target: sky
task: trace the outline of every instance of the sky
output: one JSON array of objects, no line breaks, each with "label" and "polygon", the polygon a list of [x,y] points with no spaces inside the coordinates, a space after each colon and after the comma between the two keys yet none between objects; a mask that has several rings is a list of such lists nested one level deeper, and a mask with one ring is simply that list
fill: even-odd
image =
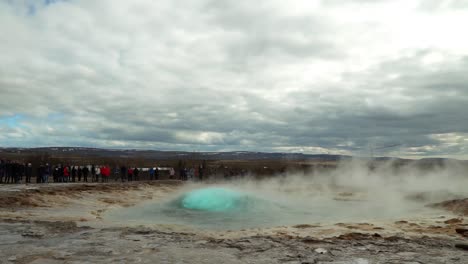
[{"label": "sky", "polygon": [[252,1],[226,0],[138,0],[126,1],[104,0],[0,0],[0,143],[0,147],[28,147],[61,146],[199,151],[240,151],[299,152],[313,154],[339,154],[361,156],[438,157],[468,158],[468,0],[267,0]]}]

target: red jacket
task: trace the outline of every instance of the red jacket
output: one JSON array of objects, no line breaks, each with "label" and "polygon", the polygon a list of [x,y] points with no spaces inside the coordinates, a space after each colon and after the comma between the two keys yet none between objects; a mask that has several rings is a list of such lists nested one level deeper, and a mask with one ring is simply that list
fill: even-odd
[{"label": "red jacket", "polygon": [[63,174],[66,178],[67,177],[69,176],[69,172],[68,167],[64,167]]},{"label": "red jacket", "polygon": [[106,166],[101,169],[101,174],[106,177],[109,177],[110,175],[110,168]]}]

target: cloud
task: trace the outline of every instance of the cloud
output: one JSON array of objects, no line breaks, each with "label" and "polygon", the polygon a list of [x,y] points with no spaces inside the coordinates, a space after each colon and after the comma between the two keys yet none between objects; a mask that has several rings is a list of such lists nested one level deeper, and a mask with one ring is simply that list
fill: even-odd
[{"label": "cloud", "polygon": [[[367,155],[374,151],[380,155],[421,156],[442,155],[467,158],[467,141],[459,141],[468,131],[464,115],[467,111],[468,85],[468,40],[462,33],[468,21],[468,12],[459,1],[350,1],[344,3],[336,1],[260,1],[254,5],[237,1],[215,1],[195,0],[186,2],[137,0],[128,2],[77,0],[73,1],[5,1],[0,3],[0,45],[0,118],[22,115],[19,128],[1,127],[0,146],[30,146],[61,145],[192,150],[232,150],[295,151]],[[380,148],[397,144],[396,148]],[[29,11],[34,2],[34,13]]]}]

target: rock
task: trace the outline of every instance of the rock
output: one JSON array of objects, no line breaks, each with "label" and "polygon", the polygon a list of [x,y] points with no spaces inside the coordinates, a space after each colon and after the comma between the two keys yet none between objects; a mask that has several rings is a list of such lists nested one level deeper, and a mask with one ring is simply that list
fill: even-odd
[{"label": "rock", "polygon": [[354,232],[352,233],[347,233],[339,236],[336,238],[343,240],[361,240],[370,239],[381,238],[383,237],[379,234],[378,233],[370,234]]},{"label": "rock", "polygon": [[318,248],[314,250],[316,253],[320,254],[324,254],[328,252],[326,249],[322,248]]},{"label": "rock", "polygon": [[468,244],[462,243],[464,244],[460,243],[459,244],[455,244],[455,247],[460,249],[467,250],[468,252]]},{"label": "rock", "polygon": [[316,225],[304,224],[301,224],[293,226],[293,228],[302,229],[311,228],[318,227],[320,227]]},{"label": "rock", "polygon": [[323,242],[319,240],[311,237],[306,237],[302,239],[302,242],[308,244],[320,243]]},{"label": "rock", "polygon": [[314,259],[310,259],[312,260],[301,261],[300,264],[315,264],[318,262]]},{"label": "rock", "polygon": [[458,228],[454,230],[459,234],[460,234],[465,237],[468,237],[468,229],[464,228]]},{"label": "rock", "polygon": [[134,234],[146,235],[151,233],[154,231],[149,228],[141,227],[139,227],[132,230]]},{"label": "rock", "polygon": [[445,224],[458,224],[463,222],[463,219],[458,218],[455,218],[451,219],[444,221]]},{"label": "rock", "polygon": [[8,258],[8,261],[16,261],[17,259],[17,257],[16,256],[12,256]]},{"label": "rock", "polygon": [[44,232],[40,230],[36,230],[33,229],[25,231],[21,234],[23,237],[27,237],[40,238],[44,236]]}]

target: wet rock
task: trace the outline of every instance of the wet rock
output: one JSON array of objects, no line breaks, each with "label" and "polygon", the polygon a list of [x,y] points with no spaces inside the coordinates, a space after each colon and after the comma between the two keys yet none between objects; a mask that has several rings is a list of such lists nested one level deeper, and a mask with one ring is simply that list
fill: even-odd
[{"label": "wet rock", "polygon": [[301,224],[293,226],[294,228],[301,229],[312,228],[319,227],[321,226],[316,225],[304,224]]},{"label": "wet rock", "polygon": [[460,244],[455,244],[455,246],[456,248],[468,251],[468,244],[464,243],[458,243]]},{"label": "wet rock", "polygon": [[136,234],[145,235],[152,233],[153,229],[152,231],[150,228],[141,227],[139,227],[132,230],[132,233]]},{"label": "wet rock", "polygon": [[455,218],[451,219],[444,221],[445,224],[458,224],[463,222],[463,219],[459,218]]},{"label": "wet rock", "polygon": [[465,237],[468,237],[468,229],[464,228],[459,228],[455,229],[456,232],[461,235]]},{"label": "wet rock", "polygon": [[349,233],[341,235],[337,237],[338,239],[347,240],[362,240],[379,238],[383,237],[381,235],[377,233],[372,234],[367,234],[363,233],[353,232],[354,233]]},{"label": "wet rock", "polygon": [[395,242],[400,240],[403,238],[396,236],[391,236],[383,238],[386,240],[384,241]]},{"label": "wet rock", "polygon": [[312,244],[321,243],[322,241],[315,238],[310,237],[306,237],[302,239],[302,242],[308,244]]},{"label": "wet rock", "polygon": [[39,230],[35,230],[34,229],[30,230],[27,230],[20,234],[24,237],[41,238],[45,235],[43,231]]}]

